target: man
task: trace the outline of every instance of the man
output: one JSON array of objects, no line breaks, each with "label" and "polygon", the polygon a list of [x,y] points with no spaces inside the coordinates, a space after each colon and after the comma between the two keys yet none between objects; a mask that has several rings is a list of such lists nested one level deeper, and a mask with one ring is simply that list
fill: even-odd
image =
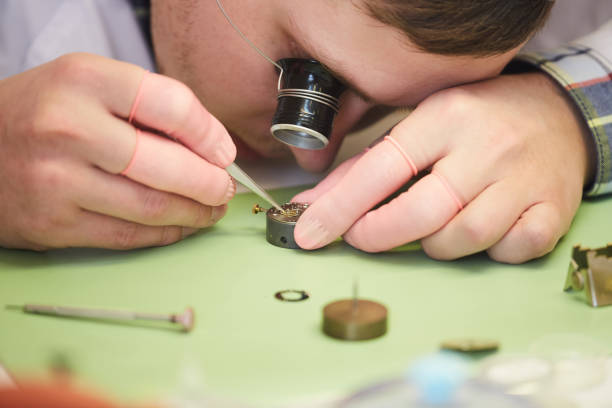
[{"label": "man", "polygon": [[[506,2],[368,0],[331,2],[326,0],[257,2],[226,0],[224,8],[248,38],[274,60],[290,57],[316,58],[348,84],[328,149],[318,152],[291,149],[300,166],[317,172],[329,166],[344,136],[365,112],[377,105],[418,106],[412,114],[394,128],[387,140],[342,165],[314,189],[294,199],[313,203],[296,227],[295,239],[305,250],[322,247],[342,234],[349,244],[367,251],[382,251],[420,238],[427,254],[437,259],[451,259],[484,250],[501,262],[521,262],[548,253],[569,227],[585,186],[599,192],[610,191],[609,162],[594,159],[609,156],[609,148],[594,142],[578,108],[546,74],[534,72],[496,77],[544,20],[553,2],[542,0]],[[7,247],[39,249],[72,246],[91,246],[121,249],[172,243],[221,219],[236,187],[224,168],[238,155],[272,158],[285,154],[287,148],[270,138],[268,128],[275,106],[277,73],[272,65],[251,49],[227,22],[214,1],[157,1],[151,3],[153,47],[160,75],[144,73],[141,67],[93,55],[69,54],[16,75],[8,69],[0,86],[1,137],[0,168],[0,244]],[[59,27],[64,14],[74,17],[62,30],[84,23],[74,16],[99,15],[100,26],[85,26],[100,37],[110,37],[109,50],[122,49],[115,30],[109,30],[123,15],[103,10],[112,6],[125,11],[124,2],[57,2],[43,6]],[[57,44],[45,43],[44,29],[24,53],[25,61],[45,60],[47,49],[64,50],[70,41],[99,44],[77,36],[56,35]],[[373,212],[369,209],[404,185],[417,171],[434,169],[403,194]],[[117,54],[133,56],[126,48]]]}]

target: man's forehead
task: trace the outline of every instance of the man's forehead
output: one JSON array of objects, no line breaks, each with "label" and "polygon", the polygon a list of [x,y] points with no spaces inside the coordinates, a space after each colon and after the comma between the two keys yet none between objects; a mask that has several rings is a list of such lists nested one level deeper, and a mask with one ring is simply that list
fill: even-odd
[{"label": "man's forehead", "polygon": [[[394,68],[408,63],[410,50],[403,38],[396,30],[372,19],[360,9],[352,7],[347,10],[344,6],[344,14],[340,24],[329,24],[317,18],[301,18],[294,16],[290,20],[292,38],[307,55],[303,55],[317,60],[324,64],[332,74],[350,88],[363,99],[369,102],[379,102],[380,94],[372,92],[374,83],[379,83],[382,79],[395,77],[402,71]],[[391,57],[385,52],[381,52],[383,48],[394,51],[395,55]],[[374,42],[371,37],[377,37]],[[336,7],[335,12],[340,12]]]},{"label": "man's forehead", "polygon": [[319,60],[335,75],[364,99],[378,103],[394,105],[402,105],[415,103],[407,91],[412,90],[420,91],[421,97],[429,89],[438,90],[442,88],[487,78],[497,74],[516,51],[487,57],[446,55],[425,52],[414,44],[405,33],[372,17],[359,2],[343,1],[312,0],[289,9],[289,32],[309,55],[305,55]]}]

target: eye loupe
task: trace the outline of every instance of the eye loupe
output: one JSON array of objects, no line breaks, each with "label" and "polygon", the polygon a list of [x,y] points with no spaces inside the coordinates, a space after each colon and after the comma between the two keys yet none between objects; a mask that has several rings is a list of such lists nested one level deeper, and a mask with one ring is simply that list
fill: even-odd
[{"label": "eye loupe", "polygon": [[278,103],[270,131],[277,140],[289,145],[304,149],[313,150],[323,149],[328,145],[334,119],[339,109],[339,97],[346,87],[337,79],[318,61],[310,59],[287,58],[276,62],[283,68],[279,80]]}]

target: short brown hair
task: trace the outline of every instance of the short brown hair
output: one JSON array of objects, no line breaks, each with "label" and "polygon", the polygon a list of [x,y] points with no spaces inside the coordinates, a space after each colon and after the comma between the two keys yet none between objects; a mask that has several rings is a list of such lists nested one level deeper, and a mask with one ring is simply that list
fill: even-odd
[{"label": "short brown hair", "polygon": [[424,51],[436,54],[449,55],[489,56],[504,53],[518,46],[526,40],[543,25],[555,0],[361,0],[361,4],[371,16],[384,23],[403,31],[413,43]]}]

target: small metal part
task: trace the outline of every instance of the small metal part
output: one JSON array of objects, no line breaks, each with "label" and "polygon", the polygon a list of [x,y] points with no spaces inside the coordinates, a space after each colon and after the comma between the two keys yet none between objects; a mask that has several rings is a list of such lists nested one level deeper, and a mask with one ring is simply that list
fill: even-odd
[{"label": "small metal part", "polygon": [[266,211],[266,238],[269,243],[283,248],[300,249],[294,239],[294,231],[296,223],[299,218],[309,205],[302,203],[286,203],[281,206],[281,210],[274,208],[266,210],[262,208],[256,203],[252,210],[254,214],[261,212]]},{"label": "small metal part", "polygon": [[439,347],[444,350],[456,351],[466,353],[491,352],[499,350],[499,342],[493,340],[481,339],[475,339],[468,338],[464,339],[458,339],[448,340],[444,342]]},{"label": "small metal part", "polygon": [[124,310],[108,309],[97,309],[76,307],[32,304],[26,304],[22,306],[16,305],[6,305],[7,309],[19,310],[28,313],[67,317],[72,317],[88,319],[130,320],[163,321],[178,324],[184,332],[188,332],[193,329],[195,321],[195,316],[194,311],[191,307],[187,307],[181,314],[160,314],[133,312]]},{"label": "small metal part", "polygon": [[286,290],[282,290],[275,293],[275,298],[282,301],[289,302],[298,302],[306,300],[310,297],[308,293],[303,290],[288,289]]},{"label": "small metal part", "polygon": [[379,303],[369,300],[357,299],[351,298],[337,301],[327,304],[323,310],[323,332],[330,337],[351,341],[371,339],[379,337],[385,334],[387,330],[387,311],[386,307]]},{"label": "small metal part", "polygon": [[579,245],[573,246],[572,255],[564,286],[564,291],[569,292],[584,292],[588,303],[594,307],[604,306],[612,304],[612,244],[608,244],[607,246],[593,249],[589,248],[583,248]]},{"label": "small metal part", "polygon": [[267,210],[267,209],[262,207],[258,204],[255,204],[252,208],[252,212],[253,214],[257,214],[261,212],[266,212]]}]

